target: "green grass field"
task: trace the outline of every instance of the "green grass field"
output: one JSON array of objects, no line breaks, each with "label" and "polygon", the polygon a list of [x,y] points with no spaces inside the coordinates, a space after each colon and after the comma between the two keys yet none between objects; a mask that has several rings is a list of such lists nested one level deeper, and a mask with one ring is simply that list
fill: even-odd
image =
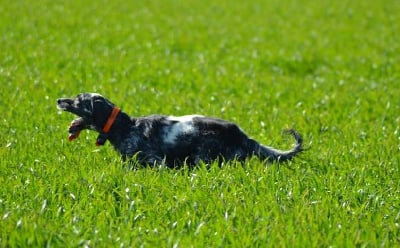
[{"label": "green grass field", "polygon": [[[0,123],[0,247],[389,247],[400,246],[400,3],[395,0],[316,1],[312,0],[222,1],[169,0],[159,1],[84,1],[15,0],[0,3]],[[215,116],[236,122],[251,136],[266,145],[288,150],[293,140],[281,134],[283,129],[293,127],[303,134],[307,151],[290,163],[265,165],[254,157],[242,164],[232,162],[220,167],[172,170],[163,168],[142,168],[134,170],[128,164],[122,164],[118,155],[108,143],[100,149],[94,145],[97,134],[84,131],[76,142],[68,142],[67,128],[73,116],[56,110],[56,98],[76,95],[81,92],[100,92],[132,116],[160,113],[173,115],[198,114]]]}]

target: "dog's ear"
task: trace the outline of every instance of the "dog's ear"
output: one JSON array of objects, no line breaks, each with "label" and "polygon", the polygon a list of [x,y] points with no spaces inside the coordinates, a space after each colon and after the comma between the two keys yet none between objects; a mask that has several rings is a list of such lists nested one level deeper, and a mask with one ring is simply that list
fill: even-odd
[{"label": "dog's ear", "polygon": [[114,107],[114,104],[105,98],[99,95],[96,95],[92,97],[91,105],[92,104],[91,109],[92,107],[92,115],[93,121],[96,126],[101,129],[104,125],[109,117]]},{"label": "dog's ear", "polygon": [[115,106],[114,104],[105,98],[100,96],[96,96],[92,98],[92,110],[94,111],[98,109],[104,110],[111,109]]}]

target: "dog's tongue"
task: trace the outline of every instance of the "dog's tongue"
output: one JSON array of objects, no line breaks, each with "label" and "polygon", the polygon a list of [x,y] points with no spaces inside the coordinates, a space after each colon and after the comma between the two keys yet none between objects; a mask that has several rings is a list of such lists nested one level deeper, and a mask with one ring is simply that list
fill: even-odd
[{"label": "dog's tongue", "polygon": [[82,129],[82,119],[76,119],[72,121],[69,128],[69,138],[68,136],[69,141],[71,141],[78,138],[80,133]]},{"label": "dog's tongue", "polygon": [[70,140],[68,141],[73,141],[73,140],[78,138],[80,133],[80,131],[79,131],[75,133],[70,133],[68,139]]}]

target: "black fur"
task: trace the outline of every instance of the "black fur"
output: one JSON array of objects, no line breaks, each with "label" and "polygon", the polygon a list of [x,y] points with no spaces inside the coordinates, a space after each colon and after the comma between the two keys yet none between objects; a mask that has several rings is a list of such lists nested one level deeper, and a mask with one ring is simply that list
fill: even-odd
[{"label": "black fur", "polygon": [[[242,161],[248,157],[255,155],[264,160],[281,162],[289,160],[302,150],[302,138],[295,130],[286,130],[295,138],[296,143],[293,149],[288,151],[282,151],[264,146],[249,137],[235,124],[219,119],[201,116],[189,116],[177,117],[158,115],[136,118],[131,118],[125,113],[121,111],[117,116],[108,134],[105,136],[126,161],[135,155],[139,163],[149,165],[164,164],[170,167],[178,167],[184,164],[195,165],[201,161],[209,163],[217,159]],[[103,128],[115,105],[99,94],[83,93],[74,98],[61,98],[57,100],[58,108],[72,113],[80,117],[72,121],[69,131],[71,139],[77,137],[82,129],[90,129],[102,133]]]}]

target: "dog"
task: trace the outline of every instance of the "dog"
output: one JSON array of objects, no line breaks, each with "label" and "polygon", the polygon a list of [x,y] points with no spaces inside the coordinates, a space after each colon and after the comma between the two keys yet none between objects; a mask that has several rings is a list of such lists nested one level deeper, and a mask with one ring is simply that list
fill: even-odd
[{"label": "dog", "polygon": [[297,154],[302,151],[302,138],[300,134],[292,129],[285,131],[293,136],[296,142],[293,148],[287,152],[265,146],[250,138],[235,124],[224,120],[200,115],[188,115],[179,117],[162,115],[154,115],[138,118],[129,116],[100,94],[94,93],[82,93],[73,98],[57,98],[57,108],[79,116],[71,122],[68,130],[70,142],[77,138],[82,130],[86,129],[93,130],[99,133],[96,145],[102,145],[108,140],[122,156],[122,160],[126,161],[134,156],[141,165],[164,165],[174,168],[184,165],[194,166],[200,163],[210,164],[214,161],[228,161],[232,160],[243,161],[253,155],[269,162],[281,162],[290,160]]}]

